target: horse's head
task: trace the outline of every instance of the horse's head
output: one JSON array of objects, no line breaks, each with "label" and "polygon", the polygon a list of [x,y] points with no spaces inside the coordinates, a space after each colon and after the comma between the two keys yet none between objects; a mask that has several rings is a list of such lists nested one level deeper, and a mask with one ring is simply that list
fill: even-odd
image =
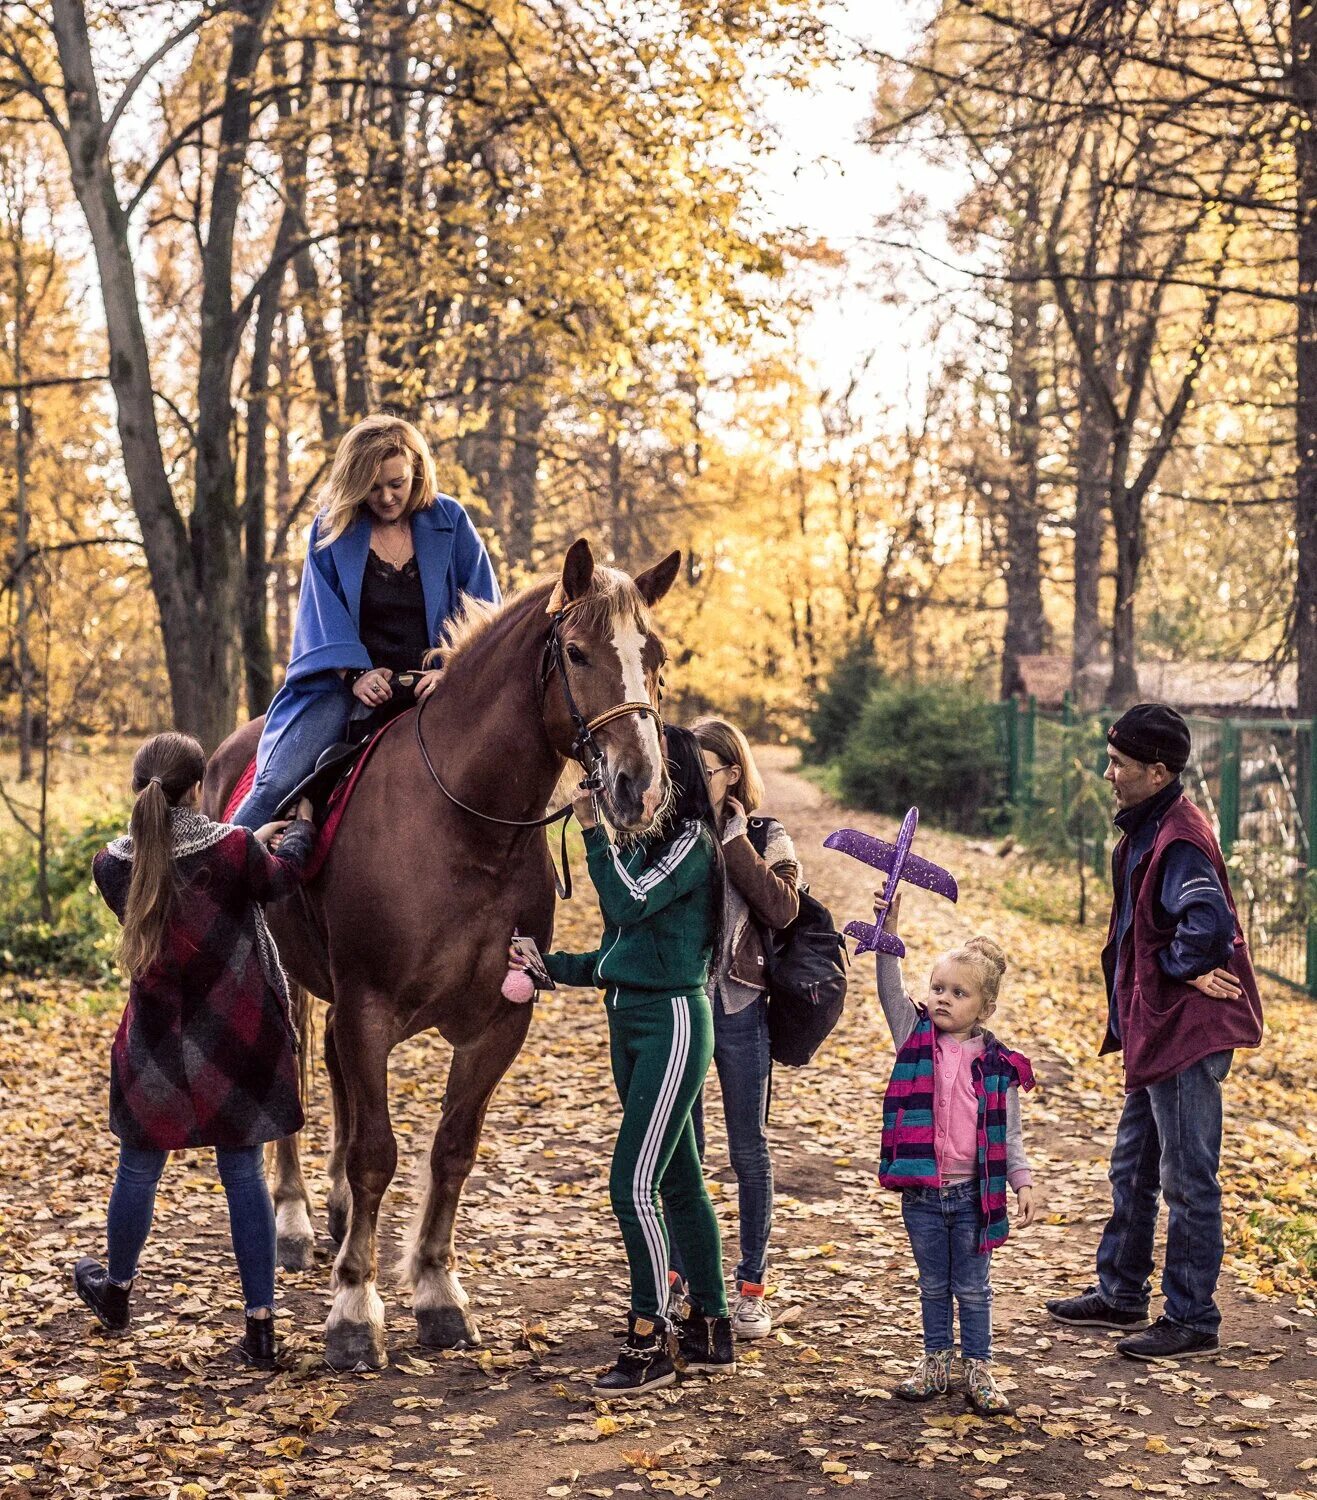
[{"label": "horse's head", "polygon": [[[669,591],[680,565],[681,553],[674,552],[634,579],[615,569],[596,566],[588,541],[580,539],[568,550],[561,577],[550,598],[549,611],[558,618],[558,669],[545,697],[546,726],[556,747],[570,754],[584,725],[592,726],[592,740],[599,753],[599,775],[610,821],[622,832],[641,833],[651,826],[668,800],[669,780],[658,711],[665,650],[649,611]],[[627,705],[642,705],[614,714]]]}]

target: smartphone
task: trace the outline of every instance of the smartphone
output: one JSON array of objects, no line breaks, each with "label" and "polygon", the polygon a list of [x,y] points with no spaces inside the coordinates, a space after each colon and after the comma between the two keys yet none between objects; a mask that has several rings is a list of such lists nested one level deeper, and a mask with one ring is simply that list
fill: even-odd
[{"label": "smartphone", "polygon": [[526,970],[537,990],[549,991],[556,989],[556,985],[548,973],[542,957],[534,940],[528,936],[517,934],[512,938],[512,945],[524,962]]}]

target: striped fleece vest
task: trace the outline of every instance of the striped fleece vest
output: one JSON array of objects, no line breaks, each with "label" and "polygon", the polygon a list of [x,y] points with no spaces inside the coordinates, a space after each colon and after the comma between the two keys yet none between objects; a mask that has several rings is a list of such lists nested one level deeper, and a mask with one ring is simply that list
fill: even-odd
[{"label": "striped fleece vest", "polygon": [[[929,1011],[920,1005],[916,1027],[898,1053],[884,1101],[879,1181],[885,1188],[937,1188],[941,1184],[934,1143],[934,1102],[935,1032]],[[972,1075],[978,1103],[977,1150],[980,1230],[978,1252],[985,1255],[1005,1242],[1008,1234],[1007,1206],[1007,1093],[1013,1083],[1028,1091],[1035,1083],[1029,1059],[1003,1048],[991,1033],[985,1033],[984,1054],[972,1061]]]}]

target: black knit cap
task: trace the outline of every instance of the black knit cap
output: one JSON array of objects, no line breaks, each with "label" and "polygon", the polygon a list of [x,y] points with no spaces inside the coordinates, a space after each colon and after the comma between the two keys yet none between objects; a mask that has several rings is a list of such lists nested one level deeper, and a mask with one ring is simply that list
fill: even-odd
[{"label": "black knit cap", "polygon": [[1158,703],[1146,703],[1132,706],[1107,731],[1107,741],[1119,751],[1144,764],[1162,763],[1174,774],[1179,774],[1188,762],[1191,746],[1190,730],[1184,718],[1171,707]]}]

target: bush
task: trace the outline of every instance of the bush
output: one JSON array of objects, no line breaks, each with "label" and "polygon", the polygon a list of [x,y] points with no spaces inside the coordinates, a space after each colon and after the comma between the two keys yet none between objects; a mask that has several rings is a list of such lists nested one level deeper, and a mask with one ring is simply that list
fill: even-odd
[{"label": "bush", "polygon": [[104,844],[123,831],[127,818],[120,813],[95,819],[76,830],[51,828],[48,867],[48,879],[53,919],[49,924],[41,919],[37,891],[37,852],[34,840],[18,832],[8,835],[0,849],[0,971],[27,975],[61,974],[97,980],[110,979],[115,973],[114,953],[119,927],[90,880],[92,857]]},{"label": "bush", "polygon": [[835,663],[823,689],[806,721],[806,737],[802,749],[804,761],[822,764],[833,760],[840,755],[869,697],[883,685],[884,675],[873,654],[871,643],[862,640],[854,642]]},{"label": "bush", "polygon": [[959,831],[978,829],[992,822],[1000,811],[1004,772],[998,741],[996,706],[969,688],[953,682],[884,686],[869,695],[838,760],[843,799],[861,807],[899,817],[914,804],[928,820]]}]

